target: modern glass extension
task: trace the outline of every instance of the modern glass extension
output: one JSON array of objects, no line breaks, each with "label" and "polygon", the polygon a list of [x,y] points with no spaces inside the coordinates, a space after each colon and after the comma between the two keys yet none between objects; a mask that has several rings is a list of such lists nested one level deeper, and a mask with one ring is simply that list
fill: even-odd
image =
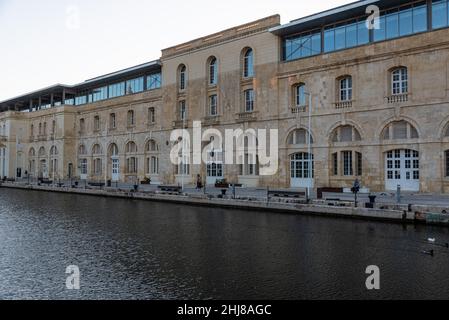
[{"label": "modern glass extension", "polygon": [[123,96],[138,93],[147,90],[152,90],[161,88],[161,73],[155,73],[145,77],[141,77],[97,88],[92,90],[80,92],[73,98],[68,98],[63,102],[67,105],[82,105]]},{"label": "modern glass extension", "polygon": [[367,16],[361,17],[346,21],[324,26],[320,29],[317,29],[296,35],[287,37],[283,39],[283,60],[288,61],[355,47],[371,43],[398,38],[411,35],[442,28],[449,27],[449,0],[433,0],[431,1],[420,1],[383,11],[380,16],[378,28],[372,29],[368,29]]}]

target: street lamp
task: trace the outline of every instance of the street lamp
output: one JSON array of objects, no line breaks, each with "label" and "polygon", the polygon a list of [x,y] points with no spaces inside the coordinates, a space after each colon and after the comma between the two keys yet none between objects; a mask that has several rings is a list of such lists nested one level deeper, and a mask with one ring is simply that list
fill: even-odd
[{"label": "street lamp", "polygon": [[313,180],[313,170],[312,170],[314,158],[312,156],[312,137],[311,133],[312,107],[312,94],[309,92],[305,91],[304,94],[305,95],[309,97],[308,119],[308,137],[307,141],[308,149],[308,159],[309,163],[308,168],[308,174],[309,180],[307,190],[307,200],[309,201],[311,197],[311,192]]}]

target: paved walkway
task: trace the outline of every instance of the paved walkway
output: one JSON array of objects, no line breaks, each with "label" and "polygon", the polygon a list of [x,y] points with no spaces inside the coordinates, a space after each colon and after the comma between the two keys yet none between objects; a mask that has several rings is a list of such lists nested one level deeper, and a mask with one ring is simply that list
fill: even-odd
[{"label": "paved walkway", "polygon": [[[401,199],[400,204],[424,205],[431,206],[447,206],[449,209],[449,194],[426,194],[403,192],[401,195]],[[241,198],[267,199],[267,189],[263,188],[235,188],[235,197]],[[184,192],[190,195],[201,194],[207,194],[213,196],[220,195],[222,189],[211,186],[206,187],[206,189],[197,190],[194,186],[190,185],[184,187]],[[397,204],[397,196],[395,192],[382,192],[378,193],[372,193],[377,197],[375,202],[383,204]],[[324,193],[323,199],[338,199],[342,201],[354,201],[354,194],[328,193]],[[158,185],[139,185],[139,191],[148,192],[154,192],[158,190]],[[123,190],[132,190],[134,185],[121,183],[113,183],[111,187]],[[369,202],[368,194],[359,194],[358,199],[359,203]],[[88,186],[84,181],[78,182],[78,187],[81,188]],[[16,183],[24,184],[28,183],[28,179],[22,179]],[[228,197],[233,195],[233,190],[231,187],[227,192]],[[70,186],[70,181],[63,181],[59,181],[67,186]],[[31,184],[37,185],[37,181],[31,181]],[[316,199],[316,194],[312,194],[312,199]]]}]

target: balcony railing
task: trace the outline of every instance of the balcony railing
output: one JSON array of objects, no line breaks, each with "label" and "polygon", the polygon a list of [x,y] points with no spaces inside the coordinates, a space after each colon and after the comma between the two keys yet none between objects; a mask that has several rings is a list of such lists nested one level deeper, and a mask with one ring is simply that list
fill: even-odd
[{"label": "balcony railing", "polygon": [[353,101],[351,100],[347,100],[349,101],[340,101],[335,103],[336,110],[337,109],[343,109],[352,108],[353,104]]},{"label": "balcony railing", "polygon": [[295,107],[291,107],[291,113],[294,114],[298,114],[303,113],[307,111],[307,106],[293,106]]},{"label": "balcony railing", "polygon": [[406,94],[402,94],[392,95],[386,98],[388,104],[399,103],[407,102],[409,100],[408,93],[404,93]]},{"label": "balcony railing", "polygon": [[217,114],[216,116],[208,116],[202,119],[202,124],[206,126],[210,125],[219,124],[220,120],[220,118]]},{"label": "balcony railing", "polygon": [[237,120],[240,121],[251,121],[256,120],[257,113],[255,112],[242,112],[237,114]]}]

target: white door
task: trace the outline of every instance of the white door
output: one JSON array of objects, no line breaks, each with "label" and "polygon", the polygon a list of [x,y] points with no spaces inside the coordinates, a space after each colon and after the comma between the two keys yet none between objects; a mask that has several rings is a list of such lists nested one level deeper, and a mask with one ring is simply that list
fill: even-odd
[{"label": "white door", "polygon": [[117,158],[113,158],[112,161],[112,181],[114,181],[115,182],[120,180],[120,160]]},{"label": "white door", "polygon": [[386,190],[391,191],[396,191],[399,184],[403,191],[420,191],[420,167],[419,152],[407,149],[405,150],[395,150],[386,153]]},{"label": "white door", "polygon": [[305,188],[309,187],[313,188],[314,184],[314,158],[312,154],[310,158],[308,153],[296,153],[291,156],[291,164],[290,168],[291,172],[291,188]]},{"label": "white door", "polygon": [[48,170],[46,160],[42,160],[41,162],[41,166],[40,170],[41,176],[42,178],[47,179],[49,178]]},{"label": "white door", "polygon": [[213,152],[209,152],[208,156],[207,167],[207,182],[206,180],[207,185],[216,185],[214,184],[219,180],[223,180],[224,178],[223,167],[223,155],[222,151],[215,151]]}]

